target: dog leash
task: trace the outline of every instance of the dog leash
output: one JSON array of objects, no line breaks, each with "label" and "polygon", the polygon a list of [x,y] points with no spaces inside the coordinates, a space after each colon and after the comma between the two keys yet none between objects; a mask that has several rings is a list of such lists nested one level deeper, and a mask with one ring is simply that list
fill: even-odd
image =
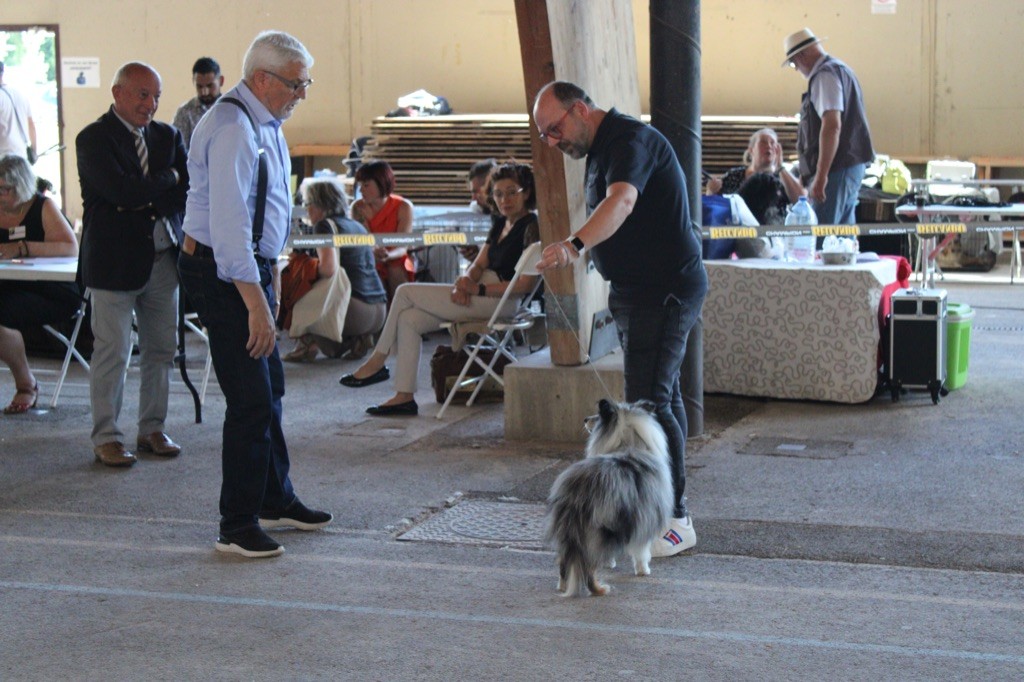
[{"label": "dog leash", "polygon": [[[553,295],[545,299],[554,301],[556,307],[563,320],[577,342],[578,346],[582,349],[582,342],[560,301],[558,296]],[[583,359],[583,362],[590,366],[603,390],[605,395],[610,401],[617,402],[617,398],[612,395],[607,385],[603,380],[600,373],[591,361],[588,352]]]}]

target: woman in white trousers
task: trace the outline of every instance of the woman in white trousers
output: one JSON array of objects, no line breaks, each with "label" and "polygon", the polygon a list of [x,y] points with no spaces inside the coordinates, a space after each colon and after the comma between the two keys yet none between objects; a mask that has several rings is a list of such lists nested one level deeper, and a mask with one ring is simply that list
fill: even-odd
[{"label": "woman in white trousers", "polygon": [[[396,354],[395,395],[385,402],[367,408],[367,413],[379,416],[412,416],[418,414],[418,406],[414,398],[422,346],[422,335],[439,329],[442,323],[486,319],[491,316],[515,271],[515,267],[525,247],[539,239],[538,220],[532,212],[536,204],[533,175],[529,166],[510,162],[496,167],[490,174],[488,182],[490,200],[505,219],[504,223],[495,224],[471,267],[454,284],[408,283],[398,287],[387,318],[373,353],[357,370],[342,377],[340,383],[355,389],[388,380],[392,376],[385,363],[390,354]],[[506,303],[512,313],[517,305],[516,294],[526,294],[535,284],[536,276],[521,276]]]}]

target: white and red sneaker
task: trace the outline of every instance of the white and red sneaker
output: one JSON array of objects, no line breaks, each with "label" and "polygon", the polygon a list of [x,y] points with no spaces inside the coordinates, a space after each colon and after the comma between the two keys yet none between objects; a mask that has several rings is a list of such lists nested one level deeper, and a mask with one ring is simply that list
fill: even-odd
[{"label": "white and red sneaker", "polygon": [[689,513],[685,517],[672,519],[667,529],[662,536],[652,542],[651,557],[663,557],[672,556],[691,548],[695,546],[697,540]]}]

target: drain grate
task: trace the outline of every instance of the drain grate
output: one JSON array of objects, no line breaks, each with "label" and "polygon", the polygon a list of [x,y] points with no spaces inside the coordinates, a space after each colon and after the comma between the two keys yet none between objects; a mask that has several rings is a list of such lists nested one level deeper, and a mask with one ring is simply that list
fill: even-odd
[{"label": "drain grate", "polygon": [[754,436],[745,446],[738,450],[738,454],[803,458],[810,459],[836,459],[849,453],[853,443],[840,441],[805,439],[795,439],[783,437],[764,437]]},{"label": "drain grate", "polygon": [[1024,332],[1024,326],[1000,325],[974,325],[973,330],[981,332],[1003,332],[1020,333]]},{"label": "drain grate", "polygon": [[398,536],[398,540],[451,543],[538,550],[543,549],[542,539],[544,528],[545,505],[539,504],[509,503],[478,500],[464,500]]}]

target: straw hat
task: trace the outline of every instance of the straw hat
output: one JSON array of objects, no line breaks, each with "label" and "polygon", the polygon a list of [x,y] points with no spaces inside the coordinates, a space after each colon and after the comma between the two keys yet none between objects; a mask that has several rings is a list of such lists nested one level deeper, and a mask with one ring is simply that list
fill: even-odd
[{"label": "straw hat", "polygon": [[781,65],[784,66],[795,56],[800,52],[812,45],[822,42],[822,39],[816,37],[810,29],[806,27],[787,36],[784,40],[784,48],[786,56]]}]

